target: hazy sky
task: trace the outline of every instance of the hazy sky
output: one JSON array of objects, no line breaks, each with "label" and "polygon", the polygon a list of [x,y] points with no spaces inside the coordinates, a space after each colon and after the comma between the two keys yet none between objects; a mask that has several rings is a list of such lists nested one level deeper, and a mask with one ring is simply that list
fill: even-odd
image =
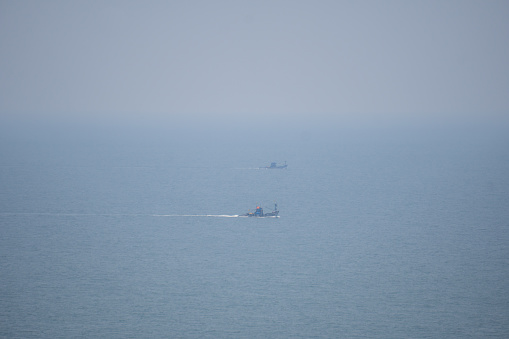
[{"label": "hazy sky", "polygon": [[0,0],[0,114],[5,118],[69,119],[139,121],[157,124],[174,124],[197,121],[214,121],[247,124],[293,121],[329,124],[351,121],[433,119],[457,120],[466,119],[505,120],[509,112],[509,1],[501,1],[276,1],[12,1]]}]

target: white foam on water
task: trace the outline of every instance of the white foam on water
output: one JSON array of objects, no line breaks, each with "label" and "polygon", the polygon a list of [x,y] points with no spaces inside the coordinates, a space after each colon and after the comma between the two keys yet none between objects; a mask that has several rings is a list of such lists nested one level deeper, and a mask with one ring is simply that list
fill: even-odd
[{"label": "white foam on water", "polygon": [[232,218],[239,217],[239,215],[197,215],[179,214],[169,214],[165,215],[155,214],[151,216],[160,217],[217,217]]},{"label": "white foam on water", "polygon": [[[217,215],[205,214],[207,215],[189,214],[138,214],[116,213],[110,213],[112,214],[104,213],[96,213],[98,214],[90,213],[56,213],[34,212],[22,212],[14,213],[4,212],[0,212],[0,216],[18,216],[27,215],[50,216],[141,216],[164,217],[209,217],[226,218],[249,217],[245,215],[229,215],[225,214]],[[257,218],[279,218],[279,216],[265,216],[263,217],[254,217]]]}]

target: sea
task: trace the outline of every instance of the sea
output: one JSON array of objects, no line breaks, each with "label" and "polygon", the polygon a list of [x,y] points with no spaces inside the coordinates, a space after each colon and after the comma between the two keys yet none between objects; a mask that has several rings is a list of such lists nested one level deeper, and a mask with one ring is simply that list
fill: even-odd
[{"label": "sea", "polygon": [[[118,137],[65,133],[61,135],[1,138],[0,154],[0,338],[509,338],[509,136],[474,131],[371,131],[322,134],[304,130],[290,135],[252,132],[248,138],[238,133],[216,135],[209,131],[171,135],[130,132]],[[255,218],[241,216],[259,206],[270,212],[277,202],[280,218]],[[287,169],[263,169],[272,162],[287,162]]]}]

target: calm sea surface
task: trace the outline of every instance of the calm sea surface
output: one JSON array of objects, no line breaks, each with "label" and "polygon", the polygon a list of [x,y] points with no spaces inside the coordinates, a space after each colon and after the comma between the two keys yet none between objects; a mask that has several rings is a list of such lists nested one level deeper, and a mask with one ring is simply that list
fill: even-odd
[{"label": "calm sea surface", "polygon": [[[262,143],[144,143],[5,143],[0,150],[0,337],[5,338],[351,338],[509,338],[509,144],[498,139],[467,142],[445,139],[440,142],[369,141],[334,139],[317,142],[304,137],[300,142]],[[277,200],[281,218],[235,218],[260,204],[269,211]],[[287,160],[288,170],[262,170],[257,167]]]}]

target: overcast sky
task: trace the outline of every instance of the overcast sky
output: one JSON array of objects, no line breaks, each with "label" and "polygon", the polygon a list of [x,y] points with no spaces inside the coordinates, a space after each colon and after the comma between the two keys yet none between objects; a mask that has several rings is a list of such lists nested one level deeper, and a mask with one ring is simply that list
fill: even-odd
[{"label": "overcast sky", "polygon": [[509,1],[323,1],[221,1],[12,1],[0,0],[0,114],[4,117],[133,121],[146,121],[156,124],[173,124],[196,121],[214,121],[244,123],[283,121],[342,123],[349,121],[433,119],[458,120],[467,119],[506,120],[509,110]]}]

